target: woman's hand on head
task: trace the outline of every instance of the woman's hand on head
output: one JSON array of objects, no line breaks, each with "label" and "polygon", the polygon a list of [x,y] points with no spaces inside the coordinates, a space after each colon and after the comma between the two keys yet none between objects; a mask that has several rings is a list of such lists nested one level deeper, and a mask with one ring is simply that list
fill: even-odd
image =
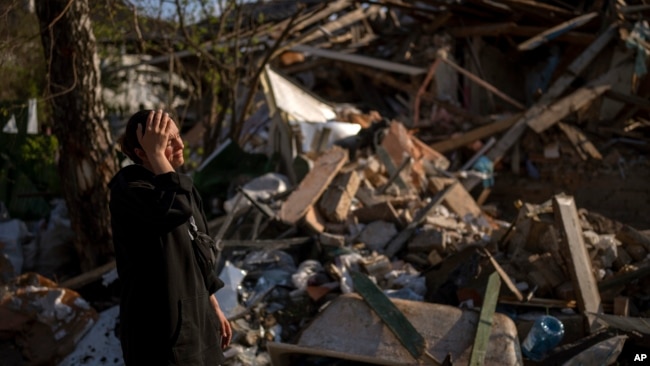
[{"label": "woman's hand on head", "polygon": [[136,133],[143,153],[140,157],[143,161],[143,165],[156,174],[160,174],[174,171],[174,167],[169,160],[166,153],[171,137],[171,129],[175,128],[175,124],[168,114],[160,110],[156,111],[151,111],[148,116],[144,130],[143,131],[142,125],[138,125]]},{"label": "woman's hand on head", "polygon": [[169,116],[169,115],[161,110],[150,112],[146,122],[146,126],[143,131],[142,125],[138,125],[137,132],[138,140],[142,148],[150,160],[158,156],[164,157],[165,150],[168,145],[168,141],[170,137],[170,126],[174,123]]}]

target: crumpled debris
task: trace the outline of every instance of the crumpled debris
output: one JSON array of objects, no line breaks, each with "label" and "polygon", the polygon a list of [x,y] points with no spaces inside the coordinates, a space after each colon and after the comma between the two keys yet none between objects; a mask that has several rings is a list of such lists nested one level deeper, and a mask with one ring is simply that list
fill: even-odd
[{"label": "crumpled debris", "polygon": [[79,341],[95,323],[98,317],[96,310],[76,292],[72,290],[58,287],[56,283],[38,274],[29,272],[15,278],[2,289],[2,296],[0,300],[0,334],[7,334],[16,339],[16,343],[21,347],[24,358],[31,364],[42,364],[63,358],[74,349]]}]

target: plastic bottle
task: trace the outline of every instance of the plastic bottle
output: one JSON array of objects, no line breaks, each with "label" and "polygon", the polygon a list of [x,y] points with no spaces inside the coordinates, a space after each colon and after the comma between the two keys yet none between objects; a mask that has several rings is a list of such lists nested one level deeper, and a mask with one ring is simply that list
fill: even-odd
[{"label": "plastic bottle", "polygon": [[562,322],[558,319],[549,315],[544,315],[536,319],[536,320],[523,342],[522,345],[522,353],[529,359],[535,361],[541,361],[547,354],[547,353],[558,345],[564,336],[564,327]]}]

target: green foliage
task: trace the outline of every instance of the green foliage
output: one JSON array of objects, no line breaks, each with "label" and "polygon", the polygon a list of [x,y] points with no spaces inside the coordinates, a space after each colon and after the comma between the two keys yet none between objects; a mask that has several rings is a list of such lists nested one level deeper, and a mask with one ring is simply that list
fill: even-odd
[{"label": "green foliage", "polygon": [[[50,197],[61,195],[61,189],[57,166],[58,141],[54,135],[31,135],[26,133],[27,127],[27,109],[25,105],[16,103],[5,103],[0,105],[0,125],[4,127],[5,123],[13,116],[19,132],[15,134],[0,133],[0,200],[5,203],[12,217],[28,220],[41,218],[49,212],[50,208],[48,201]],[[40,117],[44,115],[40,110],[39,112]]]},{"label": "green foliage", "polygon": [[57,154],[59,145],[58,141],[54,135],[31,135],[26,137],[25,142],[19,149],[21,167],[24,173],[33,178],[32,180],[39,190],[53,190],[58,191],[59,185],[58,179],[54,180],[56,174]]},{"label": "green foliage", "polygon": [[3,143],[0,149],[0,174],[3,182],[0,188],[0,200],[4,201],[12,217],[17,217],[27,221],[44,217],[50,210],[48,198],[61,195],[61,190],[56,158],[59,143],[53,135],[31,135],[23,136],[2,134],[1,141],[10,143]]}]

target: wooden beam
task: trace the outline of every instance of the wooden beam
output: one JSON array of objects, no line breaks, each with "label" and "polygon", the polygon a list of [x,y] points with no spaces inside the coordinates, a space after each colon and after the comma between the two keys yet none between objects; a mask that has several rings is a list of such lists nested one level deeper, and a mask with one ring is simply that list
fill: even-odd
[{"label": "wooden beam", "polygon": [[542,2],[531,0],[501,0],[501,2],[510,6],[515,7],[519,9],[526,9],[532,12],[537,13],[541,13],[545,12],[557,16],[571,16],[572,12],[564,8],[559,7]]},{"label": "wooden beam", "polygon": [[628,5],[620,6],[619,11],[624,14],[632,14],[646,11],[650,11],[650,4],[642,4],[640,5]]},{"label": "wooden beam", "polygon": [[[502,35],[528,37],[532,37],[543,32],[544,28],[537,26],[533,26],[519,25],[513,22],[508,22],[504,23],[497,23],[472,26],[463,26],[451,27],[447,30],[454,38],[458,38],[478,36],[487,37],[494,37]],[[570,43],[576,45],[589,45],[594,41],[595,37],[593,34],[581,32],[570,31],[557,36],[556,41]]]},{"label": "wooden beam", "polygon": [[283,203],[278,216],[280,220],[289,225],[293,225],[303,218],[309,209],[320,197],[334,178],[341,168],[347,161],[348,151],[335,145],[322,155],[314,162],[314,166],[301,181],[298,186]]},{"label": "wooden beam", "polygon": [[495,270],[495,273],[499,275],[506,284],[506,285],[510,291],[515,297],[519,301],[524,301],[525,298],[510,278],[508,274],[501,266],[492,255],[489,250],[483,247],[481,249],[484,254],[488,257],[491,263]]},{"label": "wooden beam", "polygon": [[99,279],[106,273],[114,269],[116,265],[116,261],[112,261],[89,271],[81,274],[72,278],[65,280],[57,285],[62,288],[66,288],[76,290]]},{"label": "wooden beam", "polygon": [[459,136],[434,143],[428,146],[441,153],[445,153],[467,145],[471,142],[489,137],[509,128],[520,118],[521,114],[518,114],[514,116],[502,119],[468,131]]},{"label": "wooden beam", "polygon": [[[572,45],[588,46],[593,42],[596,37],[591,33],[571,31],[560,35],[556,38],[556,41],[561,42],[569,43]],[[529,26],[519,25],[513,29],[508,35],[515,36],[521,36],[523,37],[532,36],[541,32],[543,28],[536,26]]]},{"label": "wooden beam", "polygon": [[586,331],[591,334],[602,327],[590,313],[603,313],[603,309],[596,279],[594,275],[590,257],[585,245],[582,233],[582,228],[573,196],[559,194],[553,197],[553,208],[557,227],[561,234],[560,249],[566,260],[566,266],[571,277],[579,310],[586,315]]},{"label": "wooden beam", "polygon": [[386,70],[392,72],[414,76],[426,73],[427,69],[419,67],[387,61],[382,59],[375,58],[354,54],[350,54],[317,48],[304,45],[298,45],[290,48],[295,51],[308,53],[315,56],[327,58],[344,62],[362,65],[369,67]]},{"label": "wooden beam", "polygon": [[292,47],[299,44],[305,44],[317,39],[325,35],[331,34],[340,29],[355,23],[375,14],[379,11],[379,6],[373,5],[366,8],[358,8],[355,10],[347,13],[338,18],[323,25],[310,32],[289,41],[288,44],[283,46],[284,49]]},{"label": "wooden beam", "polygon": [[482,304],[477,327],[469,364],[471,366],[482,366],[484,363],[486,352],[490,339],[490,335],[493,323],[496,306],[500,289],[500,278],[497,272],[493,272],[489,277]]},{"label": "wooden beam", "polygon": [[531,50],[556,38],[560,35],[587,23],[598,15],[597,11],[591,13],[585,14],[559,24],[525,41],[517,46],[517,49],[521,51]]},{"label": "wooden beam", "polygon": [[[325,8],[301,16],[296,20],[292,30],[294,32],[298,32],[329,17],[333,14],[345,9],[351,5],[352,5],[352,1],[348,0],[339,0],[328,3]],[[291,26],[291,20],[288,19],[275,24],[264,31],[265,34],[274,36],[279,33],[288,26]],[[256,34],[246,34],[247,37],[252,37]]]},{"label": "wooden beam", "polygon": [[[584,70],[591,62],[605,47],[611,41],[619,24],[614,24],[604,32],[571,63],[563,75],[553,83],[547,91],[536,104],[527,110],[519,120],[518,119],[486,155],[489,158],[496,163],[500,161],[508,150],[516,143],[526,130],[528,121],[543,112],[546,106],[565,92],[571,84]],[[462,183],[470,191],[482,180],[477,177],[470,177]]]},{"label": "wooden beam", "polygon": [[[465,219],[468,215],[472,218],[478,218],[483,216],[483,212],[475,200],[463,186],[458,183],[446,196],[443,202],[451,211],[458,215],[461,219]],[[429,177],[429,189],[434,195],[441,191],[448,185],[456,181],[454,178],[438,177]]]},{"label": "wooden beam", "polygon": [[588,156],[594,159],[598,160],[602,160],[602,156],[598,150],[584,134],[576,127],[561,122],[557,124],[573,145],[575,149],[583,160],[587,160]]},{"label": "wooden beam", "polygon": [[614,22],[588,47],[570,64],[562,75],[551,85],[546,93],[542,97],[540,102],[549,102],[557,98],[563,94],[592,61],[611,41],[617,34],[620,23]]},{"label": "wooden beam", "polygon": [[[571,113],[576,112],[588,105],[594,100],[602,95],[603,93],[611,88],[611,82],[604,85],[596,85],[580,88],[568,96],[563,98],[547,107],[538,115],[528,120],[528,126],[538,133],[540,133],[552,126]],[[614,70],[618,73],[618,68]],[[613,75],[614,71],[609,71]]]}]

